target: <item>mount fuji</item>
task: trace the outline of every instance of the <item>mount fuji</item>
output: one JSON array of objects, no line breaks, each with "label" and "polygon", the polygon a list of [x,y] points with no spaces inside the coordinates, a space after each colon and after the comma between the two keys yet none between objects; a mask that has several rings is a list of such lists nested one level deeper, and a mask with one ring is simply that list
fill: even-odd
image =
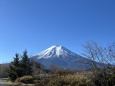
[{"label": "mount fuji", "polygon": [[31,59],[42,64],[47,68],[48,68],[53,65],[55,65],[61,68],[68,69],[73,69],[77,70],[86,69],[92,68],[91,62],[90,60],[79,55],[74,53],[66,48],[62,46],[58,45],[54,45],[56,46],[51,46],[51,47],[47,49],[42,52],[41,52],[36,55],[31,57]]}]

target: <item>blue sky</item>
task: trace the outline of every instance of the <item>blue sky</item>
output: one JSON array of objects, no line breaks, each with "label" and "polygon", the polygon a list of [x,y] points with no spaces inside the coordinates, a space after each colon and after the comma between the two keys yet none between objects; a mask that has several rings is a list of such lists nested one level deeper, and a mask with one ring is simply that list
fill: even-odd
[{"label": "blue sky", "polygon": [[82,45],[83,45],[88,41],[92,40],[97,42],[101,44],[108,44],[114,42],[115,32],[115,0],[0,0],[0,63],[6,62],[10,62],[13,58],[16,52],[22,54],[25,49],[27,49],[29,55],[32,56],[53,45],[60,45],[64,46],[74,52],[80,54],[82,53]]}]

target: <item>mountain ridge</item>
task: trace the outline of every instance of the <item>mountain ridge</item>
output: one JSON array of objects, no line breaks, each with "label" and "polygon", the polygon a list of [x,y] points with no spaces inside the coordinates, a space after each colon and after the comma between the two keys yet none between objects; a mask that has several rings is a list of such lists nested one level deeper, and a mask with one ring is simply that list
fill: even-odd
[{"label": "mountain ridge", "polygon": [[55,46],[52,46],[41,52],[32,57],[33,60],[42,64],[47,68],[48,68],[53,65],[59,66],[60,68],[69,69],[76,69],[74,70],[78,69],[76,70],[87,69],[92,68],[91,61],[88,59],[81,56],[77,54],[62,46],[58,45],[53,45]]},{"label": "mountain ridge", "polygon": [[43,58],[41,57],[45,58],[49,58],[55,56],[59,57],[59,56],[63,55],[67,56],[68,55],[78,55],[76,54],[64,47],[59,45],[55,45],[51,46],[50,48],[48,48],[45,50],[35,55],[39,57],[38,59]]}]

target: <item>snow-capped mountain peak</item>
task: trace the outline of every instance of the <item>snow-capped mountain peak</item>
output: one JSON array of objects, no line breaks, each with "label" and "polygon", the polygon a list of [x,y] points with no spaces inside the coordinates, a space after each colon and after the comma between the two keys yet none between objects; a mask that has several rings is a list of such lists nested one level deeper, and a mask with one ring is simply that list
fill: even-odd
[{"label": "snow-capped mountain peak", "polygon": [[63,56],[64,57],[70,55],[75,55],[75,54],[64,47],[59,45],[56,45],[52,46],[49,48],[45,50],[44,51],[37,54],[38,58],[39,59],[44,58],[48,58],[56,56],[55,57]]},{"label": "snow-capped mountain peak", "polygon": [[42,52],[41,52],[36,55],[30,58],[33,60],[42,64],[47,68],[48,68],[53,65],[55,65],[61,68],[72,69],[85,69],[92,68],[92,61],[91,61],[88,59],[76,54],[62,46],[58,45],[54,45],[56,46],[51,46],[51,47],[47,49]]}]

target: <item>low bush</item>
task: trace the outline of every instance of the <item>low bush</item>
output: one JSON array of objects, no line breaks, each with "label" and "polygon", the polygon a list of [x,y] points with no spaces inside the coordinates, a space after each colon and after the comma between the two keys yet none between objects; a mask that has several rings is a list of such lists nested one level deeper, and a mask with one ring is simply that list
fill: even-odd
[{"label": "low bush", "polygon": [[59,70],[59,72],[58,70],[56,74],[63,75],[74,74],[74,71],[72,70]]},{"label": "low bush", "polygon": [[33,83],[34,78],[32,77],[34,76],[24,76],[19,78],[18,79],[17,77],[16,82],[27,83]]},{"label": "low bush", "polygon": [[45,78],[41,80],[38,80],[36,84],[34,85],[37,86],[48,86],[48,84],[50,80],[49,78]]},{"label": "low bush", "polygon": [[109,77],[109,84],[110,86],[114,86],[115,84],[115,73],[110,76],[112,77]]},{"label": "low bush", "polygon": [[64,76],[60,76],[56,78],[51,80],[48,85],[49,86],[93,86],[93,85],[92,81],[88,79],[85,77],[73,75],[68,75]]},{"label": "low bush", "polygon": [[6,65],[4,64],[0,64],[0,78],[7,78],[6,68],[7,69],[9,67],[7,63]]},{"label": "low bush", "polygon": [[64,75],[62,76],[58,76],[50,78],[45,78],[39,81],[35,86],[94,86],[93,82],[87,78],[82,76],[72,75]]},{"label": "low bush", "polygon": [[97,72],[94,74],[95,75],[91,77],[91,78],[95,84],[95,86],[114,86],[115,84],[115,74],[113,73],[107,73],[103,71],[99,72]]},{"label": "low bush", "polygon": [[105,72],[98,72],[96,73],[95,73],[93,77],[92,78],[92,79],[96,86],[108,86],[108,80],[109,74],[108,74]]}]

